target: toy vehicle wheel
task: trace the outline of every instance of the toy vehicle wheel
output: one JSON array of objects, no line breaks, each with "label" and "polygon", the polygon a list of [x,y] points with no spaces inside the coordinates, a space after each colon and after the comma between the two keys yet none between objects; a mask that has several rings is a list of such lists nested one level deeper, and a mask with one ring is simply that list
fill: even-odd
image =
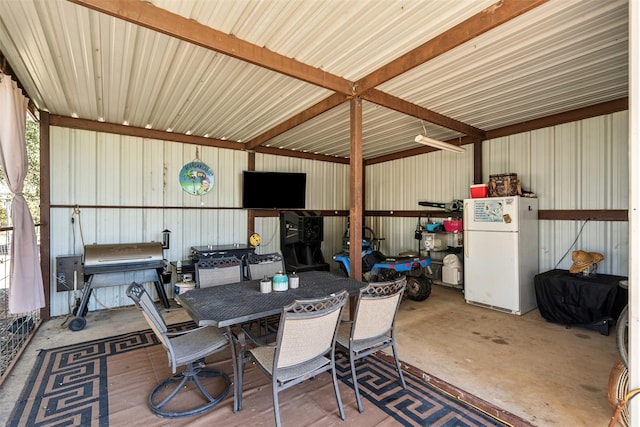
[{"label": "toy vehicle wheel", "polygon": [[69,329],[72,331],[77,331],[81,330],[85,327],[86,323],[86,319],[82,317],[74,317],[69,324]]},{"label": "toy vehicle wheel", "polygon": [[408,276],[407,279],[406,295],[410,300],[417,301],[422,301],[427,299],[431,293],[432,283],[431,279],[424,277],[416,277]]}]

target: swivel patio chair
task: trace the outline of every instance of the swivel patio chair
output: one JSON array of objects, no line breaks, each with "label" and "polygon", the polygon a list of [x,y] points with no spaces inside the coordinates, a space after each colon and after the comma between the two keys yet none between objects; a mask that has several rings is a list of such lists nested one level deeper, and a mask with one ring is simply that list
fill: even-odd
[{"label": "swivel patio chair", "polygon": [[243,363],[248,360],[253,360],[264,373],[271,378],[274,410],[276,426],[280,427],[280,419],[278,397],[279,392],[326,371],[331,372],[341,420],[346,419],[338,387],[335,365],[335,342],[338,324],[348,295],[346,291],[342,291],[323,298],[297,300],[283,308],[275,346],[259,346],[246,351],[243,358]]},{"label": "swivel patio chair", "polygon": [[361,289],[355,306],[353,321],[346,321],[341,323],[337,336],[336,343],[339,350],[343,350],[348,353],[358,409],[362,414],[363,410],[358,384],[355,365],[355,361],[376,352],[391,346],[401,386],[406,390],[406,386],[397,353],[395,339],[395,320],[406,284],[406,278],[403,277],[395,281],[391,282],[369,283],[366,287]]},{"label": "swivel patio chair", "polygon": [[197,285],[201,288],[239,282],[243,280],[242,261],[233,255],[229,257],[209,258],[200,258],[195,264],[195,273]]},{"label": "swivel patio chair", "polygon": [[[127,289],[127,294],[142,311],[153,331],[167,352],[170,366],[174,375],[164,380],[153,388],[148,399],[148,405],[152,412],[160,417],[175,418],[199,414],[213,408],[227,396],[230,386],[230,379],[225,373],[218,370],[202,367],[204,358],[223,349],[230,347],[228,337],[215,327],[207,326],[173,333],[169,332],[163,317],[148,293],[142,285],[134,282]],[[190,406],[185,409],[177,409],[175,404],[169,404],[173,399],[181,395],[181,391],[192,393],[194,384],[204,400],[204,404],[199,402],[196,406]],[[214,396],[206,390],[200,378],[214,378],[219,376],[223,382],[223,388]],[[176,375],[177,367],[185,365],[184,371]]]}]

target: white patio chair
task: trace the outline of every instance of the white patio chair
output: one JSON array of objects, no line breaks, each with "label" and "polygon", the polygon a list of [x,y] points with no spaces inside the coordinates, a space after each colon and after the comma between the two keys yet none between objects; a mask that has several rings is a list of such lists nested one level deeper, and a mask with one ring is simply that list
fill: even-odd
[{"label": "white patio chair", "polygon": [[271,378],[274,410],[276,426],[280,427],[280,419],[278,399],[279,392],[326,371],[331,372],[341,420],[346,419],[339,391],[335,367],[335,342],[338,324],[348,295],[346,290],[324,298],[298,300],[283,309],[275,346],[259,346],[246,351],[242,362],[253,360],[262,371]]},{"label": "white patio chair", "polygon": [[[170,366],[174,375],[164,380],[154,387],[149,396],[148,403],[151,410],[156,415],[167,418],[175,418],[196,415],[213,408],[227,396],[230,386],[229,377],[222,371],[202,367],[201,360],[212,354],[229,347],[229,339],[218,328],[209,326],[201,327],[174,333],[168,332],[167,326],[159,310],[143,286],[137,283],[132,283],[127,290],[127,294],[142,311],[153,331],[167,352]],[[194,393],[194,384],[204,399],[205,403],[183,409],[178,409],[168,403],[182,392],[189,393]],[[200,377],[212,378],[219,377],[224,381],[224,389],[215,397],[208,392],[200,381]],[[186,366],[181,373],[176,374],[178,366]]]},{"label": "white patio chair", "polygon": [[406,389],[405,383],[397,353],[395,339],[395,320],[406,284],[406,278],[404,277],[392,282],[369,283],[366,287],[361,289],[355,306],[353,321],[341,322],[336,341],[337,347],[348,353],[351,369],[353,383],[359,412],[363,412],[356,372],[355,361],[391,346],[401,386]]}]

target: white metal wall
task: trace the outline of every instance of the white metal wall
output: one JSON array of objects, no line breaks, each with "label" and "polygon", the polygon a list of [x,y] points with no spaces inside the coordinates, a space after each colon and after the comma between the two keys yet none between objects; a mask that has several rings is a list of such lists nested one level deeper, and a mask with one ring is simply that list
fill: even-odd
[{"label": "white metal wall", "polygon": [[[518,173],[523,189],[535,192],[540,200],[540,210],[568,209],[573,210],[627,209],[629,185],[628,154],[628,112],[625,111],[483,142],[483,180],[487,182],[490,174],[510,172]],[[454,199],[468,197],[468,185],[472,183],[472,148],[468,145],[467,152],[461,155],[439,152],[373,165],[366,169],[366,209],[377,210],[405,209],[419,211],[418,200],[448,202]],[[622,275],[628,275],[629,226],[627,222],[581,221],[540,221],[540,272],[555,268],[569,269],[571,262],[571,250],[579,249],[601,252],[606,258],[598,265],[598,272]],[[417,249],[413,234],[417,219],[383,217],[369,218],[364,222],[386,239],[382,245],[382,252],[393,254],[406,250]]]},{"label": "white metal wall", "polygon": [[[59,255],[82,254],[84,244],[161,241],[164,228],[171,230],[171,246],[163,255],[170,261],[188,257],[191,245],[243,243],[247,241],[247,212],[241,208],[242,171],[247,169],[247,153],[235,150],[222,149],[56,127],[52,127],[50,136],[51,146],[51,206],[66,205],[51,209],[51,316],[70,313],[74,292],[55,292],[55,259]],[[256,170],[295,171],[307,173],[307,209],[348,209],[348,189],[349,169],[347,165],[256,154]],[[205,196],[191,196],[180,188],[178,176],[183,165],[197,157],[214,171],[213,189]],[[330,217],[324,219],[325,238],[321,249],[328,263],[332,254],[340,250],[346,219]],[[279,219],[271,218],[256,218],[256,231],[264,238],[258,253],[278,251],[280,246]],[[90,310],[131,304],[120,286],[96,289],[89,305]],[[81,208],[75,223],[70,222],[75,210],[68,205],[91,206]]]},{"label": "white metal wall", "polygon": [[[262,154],[256,153],[255,160],[255,171],[305,172],[307,175],[306,210],[349,210],[349,165]],[[324,217],[324,238],[321,247],[324,258],[332,267],[336,267],[331,260],[333,254],[340,251],[342,247],[342,239],[346,226],[346,217]],[[279,218],[256,218],[256,230],[262,237],[263,242],[258,250],[261,254],[280,250],[280,235]]]},{"label": "white metal wall", "polygon": [[[112,206],[108,208],[81,208],[79,223],[71,224],[72,208],[53,208],[51,212],[51,263],[60,255],[81,254],[84,244],[162,240],[163,229],[171,230],[171,248],[165,252],[165,259],[173,260],[188,256],[190,246],[246,242],[247,212],[241,209],[241,176],[247,165],[247,152],[52,127],[51,132],[51,205]],[[483,142],[485,180],[493,173],[517,172],[525,189],[534,191],[540,199],[540,209],[628,209],[628,112],[623,112]],[[463,155],[437,152],[366,167],[366,210],[420,210],[419,201],[447,202],[468,197],[468,187],[472,182],[473,154],[470,145]],[[581,249],[602,252],[606,258],[598,267],[602,273],[628,275],[628,222],[542,221],[540,225],[540,271],[571,266],[570,249]],[[260,154],[256,154],[256,170],[307,172],[307,210],[347,210],[349,206],[349,165]],[[389,255],[418,248],[413,235],[417,218],[389,217],[366,218],[365,224],[373,228],[380,237],[385,237],[380,250]],[[178,173],[184,164],[195,159],[197,154],[215,173],[214,190],[202,197],[189,196],[178,185]],[[325,217],[322,249],[325,259],[334,267],[330,257],[341,249],[346,217]],[[263,238],[260,254],[279,250],[279,219],[271,217],[255,219],[255,229]],[[120,287],[100,288],[89,306],[90,310],[129,304]],[[71,292],[55,292],[54,267],[52,273],[51,312],[53,316],[70,313]]]},{"label": "white metal wall", "polygon": [[[187,257],[191,246],[211,244],[228,244],[246,241],[247,212],[241,209],[241,173],[247,166],[247,154],[239,151],[196,146],[170,142],[63,128],[51,127],[51,205],[90,205],[80,209],[79,222],[71,223],[73,209],[67,207],[51,208],[51,223],[51,312],[53,316],[69,313],[73,297],[72,292],[55,292],[55,260],[58,255],[82,254],[84,244],[161,241],[164,228],[171,230],[171,245],[164,255],[169,261]],[[191,196],[181,189],[178,178],[181,167],[196,158],[196,153],[200,160],[210,166],[214,173],[213,189],[205,196]],[[121,287],[97,288],[89,306],[89,310],[130,304]]]}]

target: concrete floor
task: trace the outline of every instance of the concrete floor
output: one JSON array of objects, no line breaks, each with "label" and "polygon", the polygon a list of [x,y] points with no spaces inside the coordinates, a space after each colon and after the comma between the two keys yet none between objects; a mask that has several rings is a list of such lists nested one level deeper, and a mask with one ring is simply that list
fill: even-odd
[{"label": "concrete floor", "polygon": [[516,316],[465,303],[463,295],[460,290],[435,285],[432,294],[425,302],[404,301],[400,309],[396,326],[399,355],[402,360],[485,400],[538,426],[607,426],[612,415],[607,396],[610,371],[618,359],[614,330],[607,337],[596,331],[580,328],[571,328],[547,322],[534,310],[522,316]]},{"label": "concrete floor", "polygon": [[[536,309],[520,317],[466,304],[460,290],[435,285],[427,301],[417,302],[407,300],[402,303],[396,325],[399,355],[402,360],[539,426],[606,426],[611,417],[607,396],[609,374],[617,358],[614,334],[605,337],[596,331],[579,328],[570,328],[546,322]],[[55,318],[42,325],[0,390],[0,420],[7,420],[32,368],[39,350],[147,328],[144,318],[135,308],[126,308],[87,313],[87,326],[82,331],[72,332],[63,323],[65,318]],[[164,313],[169,324],[189,319],[183,309],[176,309]]]}]

